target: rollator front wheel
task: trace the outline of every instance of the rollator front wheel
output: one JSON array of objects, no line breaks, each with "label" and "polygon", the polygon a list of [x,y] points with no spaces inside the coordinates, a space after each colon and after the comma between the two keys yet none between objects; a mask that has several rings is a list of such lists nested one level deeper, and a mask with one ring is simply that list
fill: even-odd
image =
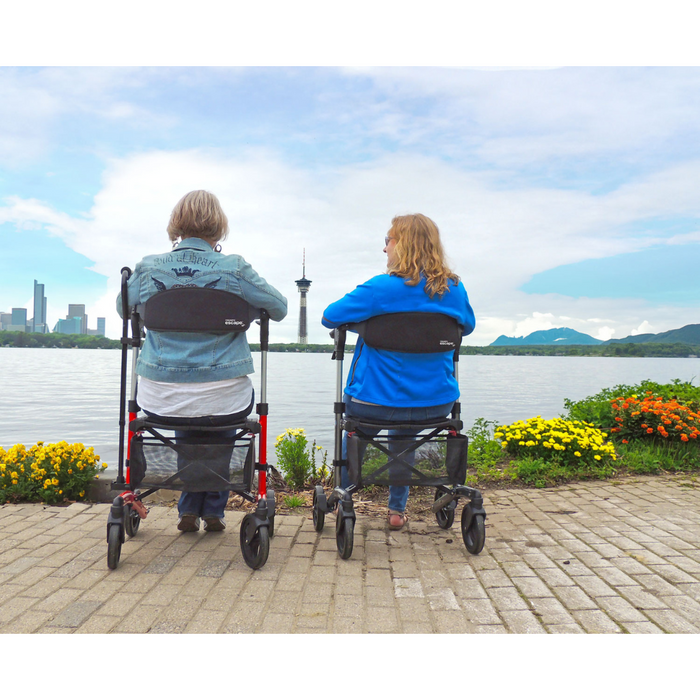
[{"label": "rollator front wheel", "polygon": [[244,560],[249,567],[255,570],[260,568],[266,563],[269,553],[269,533],[267,525],[257,527],[252,535],[248,534],[250,524],[254,516],[248,513],[243,519],[240,530],[240,545]]},{"label": "rollator front wheel", "polygon": [[337,547],[340,557],[345,560],[350,558],[353,549],[354,539],[354,519],[342,517],[339,512],[337,517],[336,528],[336,535]]},{"label": "rollator front wheel", "polygon": [[[440,528],[444,529],[448,529],[454,524],[455,514],[454,502],[451,502],[445,507],[435,513],[437,522]],[[435,495],[435,502],[446,493],[437,488]]]},{"label": "rollator front wheel", "polygon": [[113,570],[117,568],[119,562],[122,546],[120,529],[119,525],[113,525],[109,528],[108,537],[108,556],[107,558],[108,568]]},{"label": "rollator front wheel", "polygon": [[323,530],[325,521],[325,511],[321,509],[321,500],[325,501],[325,495],[321,486],[316,486],[314,490],[313,499],[313,510],[312,508],[313,522],[315,531],[319,532]]},{"label": "rollator front wheel", "polygon": [[478,555],[483,549],[485,542],[485,523],[484,516],[480,514],[474,515],[471,522],[467,528],[467,509],[465,508],[462,513],[461,526],[463,539],[467,549],[471,554]]},{"label": "rollator front wheel", "polygon": [[268,529],[268,534],[270,539],[274,538],[275,524],[275,517],[276,516],[272,515],[268,517],[269,524]]},{"label": "rollator front wheel", "polygon": [[125,523],[125,532],[130,538],[135,536],[137,533],[140,525],[141,519],[137,511],[133,508],[131,504],[126,505],[127,511],[124,521]]}]

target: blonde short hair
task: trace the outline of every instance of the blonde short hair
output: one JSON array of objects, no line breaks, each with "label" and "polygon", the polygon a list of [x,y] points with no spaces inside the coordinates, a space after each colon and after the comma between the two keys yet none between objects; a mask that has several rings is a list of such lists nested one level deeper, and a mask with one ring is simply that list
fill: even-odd
[{"label": "blonde short hair", "polygon": [[173,209],[167,229],[168,234],[171,241],[193,237],[201,238],[214,243],[224,239],[228,233],[228,221],[216,196],[208,191],[198,190],[188,193],[180,199]]},{"label": "blonde short hair", "polygon": [[393,217],[389,235],[395,239],[395,263],[386,270],[389,274],[405,278],[406,284],[413,286],[417,285],[422,277],[426,278],[425,291],[430,297],[444,294],[448,289],[451,282],[458,283],[459,277],[450,270],[445,261],[445,255],[437,225],[429,218],[420,213]]}]

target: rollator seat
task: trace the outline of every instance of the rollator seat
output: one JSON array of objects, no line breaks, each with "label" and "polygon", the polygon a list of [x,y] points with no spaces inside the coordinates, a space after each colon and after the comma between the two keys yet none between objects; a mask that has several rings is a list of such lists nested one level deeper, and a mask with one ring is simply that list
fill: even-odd
[{"label": "rollator seat", "polygon": [[148,428],[152,428],[166,430],[191,431],[218,432],[231,430],[233,428],[243,428],[248,432],[255,434],[261,432],[261,425],[256,421],[247,419],[243,421],[234,422],[229,424],[223,424],[219,426],[205,426],[176,423],[170,423],[166,421],[156,420],[146,417],[144,418],[138,418],[130,422],[129,429],[134,433],[142,431]]},{"label": "rollator seat", "polygon": [[357,429],[367,428],[368,429],[397,429],[415,431],[424,430],[430,428],[436,428],[460,431],[463,427],[463,423],[461,420],[449,418],[439,419],[429,419],[407,423],[374,420],[370,422],[365,420],[360,419],[354,418],[346,418],[343,423],[344,429],[348,432],[352,432]]}]

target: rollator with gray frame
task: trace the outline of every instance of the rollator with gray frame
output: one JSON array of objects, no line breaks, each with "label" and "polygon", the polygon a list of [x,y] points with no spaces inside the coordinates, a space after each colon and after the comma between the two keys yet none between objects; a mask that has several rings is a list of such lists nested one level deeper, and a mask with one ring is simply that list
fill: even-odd
[{"label": "rollator with gray frame", "polygon": [[[264,309],[256,309],[233,293],[208,288],[182,287],[162,291],[149,298],[144,304],[129,308],[127,283],[131,275],[130,268],[122,268],[121,284],[123,325],[121,367],[118,476],[111,488],[123,491],[113,501],[107,524],[108,565],[111,570],[117,568],[126,536],[134,537],[147,513],[141,499],[161,489],[197,492],[208,491],[232,491],[257,505],[255,511],[244,516],[240,530],[240,544],[244,560],[253,569],[261,568],[267,562],[270,538],[274,535],[275,501],[274,492],[266,488],[267,465],[266,460],[268,406],[266,402],[269,316]],[[202,427],[161,418],[138,417],[136,362],[145,330],[173,333],[211,333],[225,335],[244,332],[259,318],[261,359],[261,394],[256,409],[259,420],[243,419],[231,424]],[[125,433],[127,406],[126,393],[127,357],[129,346],[132,352],[127,453],[124,461]],[[259,462],[255,460],[255,435],[259,435]],[[201,437],[175,435],[186,431],[197,431]],[[257,495],[253,491],[253,479],[255,470],[258,474]]]},{"label": "rollator with gray frame", "polygon": [[[460,498],[468,499],[461,513],[461,531],[466,548],[472,554],[480,554],[485,542],[485,514],[481,492],[464,485],[467,469],[468,437],[461,433],[463,426],[460,416],[460,403],[455,401],[450,418],[404,423],[373,421],[345,416],[345,405],[342,400],[343,361],[347,331],[356,332],[370,348],[402,353],[443,353],[453,349],[453,372],[457,380],[462,328],[455,319],[443,314],[410,312],[380,315],[358,324],[345,324],[333,331],[334,351],[332,359],[337,360],[335,416],[334,489],[327,497],[322,486],[316,486],[313,501],[313,519],[316,532],[323,530],[326,513],[336,512],[336,536],[338,552],[343,559],[349,559],[353,548],[355,517],[352,494],[362,487],[374,484],[436,487],[433,509],[440,528],[449,529],[454,522],[457,503]],[[341,488],[341,468],[348,468],[349,486]],[[343,430],[347,431],[347,460],[342,459]]]}]

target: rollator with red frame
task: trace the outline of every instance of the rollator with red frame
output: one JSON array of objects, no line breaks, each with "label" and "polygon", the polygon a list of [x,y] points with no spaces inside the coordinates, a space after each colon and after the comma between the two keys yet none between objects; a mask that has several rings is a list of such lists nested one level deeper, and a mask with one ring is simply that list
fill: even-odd
[{"label": "rollator with red frame", "polygon": [[[232,491],[257,505],[255,511],[244,516],[240,530],[240,544],[244,560],[253,569],[260,569],[267,562],[270,539],[274,534],[275,502],[274,492],[267,489],[267,356],[269,341],[269,314],[263,309],[256,309],[236,295],[220,290],[192,287],[173,288],[155,294],[144,304],[130,309],[127,284],[132,272],[126,267],[121,270],[122,311],[123,321],[121,365],[118,476],[111,488],[123,491],[113,501],[107,523],[108,565],[111,570],[117,568],[126,537],[134,537],[148,513],[142,499],[161,489],[188,491]],[[260,403],[256,405],[258,420],[243,419],[231,424],[211,426],[188,425],[138,415],[136,363],[145,329],[160,332],[229,334],[245,332],[257,318],[260,327],[261,373]],[[128,348],[132,348],[130,396],[126,401]],[[259,460],[255,460],[255,435],[259,438]],[[253,490],[254,472],[258,473],[257,494]],[[182,436],[188,431],[197,431],[198,437]],[[127,435],[125,460],[125,431]]]},{"label": "rollator with red frame", "polygon": [[[376,484],[388,486],[426,486],[435,488],[435,500],[432,506],[439,527],[446,530],[452,526],[458,501],[462,498],[468,499],[461,513],[461,532],[467,550],[476,556],[482,551],[485,541],[485,512],[481,493],[476,489],[466,486],[468,438],[462,431],[459,401],[455,402],[449,417],[400,423],[347,417],[342,395],[343,363],[347,330],[357,333],[368,347],[399,353],[431,354],[452,351],[453,374],[458,380],[458,361],[463,329],[455,319],[443,314],[405,312],[379,315],[360,323],[342,325],[333,331],[334,345],[333,359],[337,362],[335,416],[334,489],[327,496],[322,486],[316,486],[313,499],[313,520],[316,531],[322,531],[326,513],[335,512],[336,544],[341,558],[347,559],[352,555],[356,515],[351,495],[361,487]],[[342,457],[343,431],[347,432],[347,457]],[[343,488],[341,474],[343,469],[347,469],[349,484]]]}]

